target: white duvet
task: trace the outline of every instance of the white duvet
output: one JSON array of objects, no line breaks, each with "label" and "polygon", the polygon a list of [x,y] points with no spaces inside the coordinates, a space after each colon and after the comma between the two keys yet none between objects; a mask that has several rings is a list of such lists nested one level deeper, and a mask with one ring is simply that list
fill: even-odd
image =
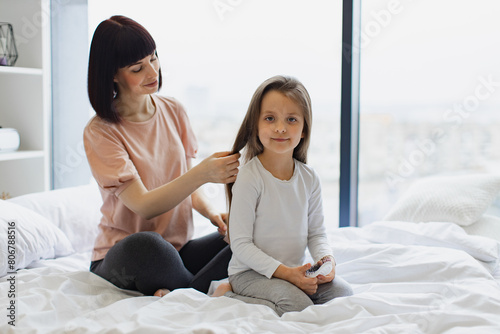
[{"label": "white duvet", "polygon": [[[478,333],[500,333],[500,293],[499,242],[488,238],[466,235],[460,227],[450,223],[426,223],[378,222],[363,228],[346,228],[335,230],[329,235],[337,263],[337,273],[353,285],[354,296],[336,299],[324,305],[312,306],[301,312],[287,313],[280,318],[267,306],[251,305],[225,297],[213,298],[191,289],[180,289],[167,294],[164,298],[142,296],[137,293],[121,290],[87,271],[90,253],[82,253],[63,258],[36,262],[31,269],[19,270],[16,275],[17,286],[15,331],[4,314],[0,326],[0,333],[233,333]],[[5,314],[7,313],[9,283],[4,276],[0,284],[0,303]]]}]

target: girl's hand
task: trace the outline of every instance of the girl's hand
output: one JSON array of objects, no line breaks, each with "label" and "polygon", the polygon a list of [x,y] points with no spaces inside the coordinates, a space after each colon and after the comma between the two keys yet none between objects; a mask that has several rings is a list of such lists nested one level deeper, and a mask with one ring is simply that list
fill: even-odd
[{"label": "girl's hand", "polygon": [[312,295],[312,294],[316,293],[318,285],[318,278],[316,277],[312,278],[306,277],[306,271],[312,266],[309,263],[299,267],[291,268],[294,274],[294,278],[297,282],[291,282],[293,283],[302,290],[308,295]]},{"label": "girl's hand", "polygon": [[314,294],[317,290],[318,281],[317,278],[312,278],[306,277],[306,271],[312,266],[309,263],[302,266],[296,267],[288,267],[282,264],[278,267],[273,276],[279,278],[286,280],[295,285],[307,294],[310,295]]},{"label": "girl's hand", "polygon": [[[332,269],[330,273],[326,275],[319,275],[317,276],[318,282],[318,284],[321,284],[331,282],[335,277],[335,270],[336,264],[334,258],[331,256],[327,256],[325,257],[329,257],[332,262]],[[323,263],[323,259],[325,258],[322,258],[319,262]]]}]

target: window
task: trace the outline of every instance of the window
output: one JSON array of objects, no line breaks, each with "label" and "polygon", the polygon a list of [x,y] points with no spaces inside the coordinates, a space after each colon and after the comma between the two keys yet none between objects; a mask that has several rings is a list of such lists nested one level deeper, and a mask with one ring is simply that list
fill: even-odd
[{"label": "window", "polygon": [[498,42],[500,3],[494,0],[465,1],[449,0],[436,1],[428,0],[415,1],[371,0],[362,2],[360,41],[361,55],[360,100],[359,191],[359,226],[382,219],[392,205],[416,178],[445,173],[449,174],[491,172],[497,171],[500,163],[500,115],[498,111],[500,103],[500,48]]},{"label": "window", "polygon": [[[171,1],[159,0],[127,1],[121,0],[107,1],[89,0],[89,21],[90,37],[100,21],[116,14],[127,15],[145,26],[155,38],[162,67],[164,82],[160,94],[177,97],[186,108],[199,142],[199,160],[217,151],[229,150],[255,89],[266,79],[277,74],[291,75],[303,82],[311,95],[313,106],[313,119],[312,136],[308,163],[318,171],[322,180],[325,220],[329,228],[338,227],[338,199],[340,115],[341,21],[341,2],[326,0],[313,1],[295,0],[266,1],[262,0],[242,1],[217,0],[209,1]],[[221,210],[225,210],[225,197],[222,185],[204,185],[205,192]]]}]

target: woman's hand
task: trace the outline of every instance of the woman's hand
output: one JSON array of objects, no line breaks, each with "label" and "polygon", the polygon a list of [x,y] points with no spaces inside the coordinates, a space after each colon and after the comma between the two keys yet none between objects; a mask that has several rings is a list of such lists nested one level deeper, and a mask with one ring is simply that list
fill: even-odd
[{"label": "woman's hand", "polygon": [[[227,227],[226,222],[228,217],[228,213],[221,213],[217,210],[215,210],[210,201],[206,197],[202,189],[199,188],[191,194],[193,208],[203,216],[210,220],[212,224],[218,228],[218,233],[227,238]],[[228,174],[233,174],[238,172],[237,168],[239,164],[238,160],[240,153],[227,156],[227,152],[219,152],[221,153],[216,153],[202,161],[201,163],[193,168],[194,169],[203,164],[201,169],[198,170],[202,172],[211,166],[224,161],[229,171]],[[191,161],[189,158],[188,163],[188,168],[191,169]],[[234,179],[237,176],[233,175]],[[221,156],[218,159],[217,156]]]},{"label": "woman's hand", "polygon": [[[187,159],[188,171],[179,177],[163,185],[151,190],[147,189],[140,178],[134,181],[120,193],[119,197],[128,208],[147,220],[151,219],[172,209],[187,197],[195,193],[204,184],[209,182],[222,183],[234,182],[238,171],[240,153],[229,155],[230,152],[220,152],[213,154],[209,157],[205,159],[199,164],[191,168],[191,159]],[[208,201],[203,201],[193,204],[194,208],[204,216],[208,218],[207,212],[211,210]],[[216,223],[220,228],[219,219],[215,219]]]},{"label": "woman's hand", "polygon": [[214,226],[218,227],[218,231],[222,236],[226,236],[227,230],[227,226],[225,222],[227,218],[227,213],[209,213],[209,218],[211,222]]},{"label": "woman's hand", "polygon": [[209,219],[212,224],[218,228],[218,232],[223,236],[226,236],[227,228],[226,222],[227,218],[227,213],[221,213],[212,206],[210,202],[206,197],[202,189],[198,189],[191,195],[193,208],[206,218]]},{"label": "woman's hand", "polygon": [[238,172],[239,161],[240,153],[230,154],[229,156],[230,152],[217,152],[206,158],[193,168],[199,168],[204,177],[205,181],[204,183],[210,182],[215,183],[221,183],[225,184],[233,182],[236,180],[236,176]]},{"label": "woman's hand", "polygon": [[309,263],[302,266],[296,267],[288,267],[282,264],[278,267],[273,276],[279,278],[286,280],[295,285],[304,292],[308,295],[312,295],[317,291],[318,283],[318,279],[306,277],[306,271],[312,266]]}]

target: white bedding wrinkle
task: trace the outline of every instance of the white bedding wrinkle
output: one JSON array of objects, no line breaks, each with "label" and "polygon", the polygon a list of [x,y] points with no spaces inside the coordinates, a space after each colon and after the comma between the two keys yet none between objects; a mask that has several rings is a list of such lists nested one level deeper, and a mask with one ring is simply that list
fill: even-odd
[{"label": "white bedding wrinkle", "polygon": [[[175,290],[162,298],[143,296],[136,292],[122,290],[88,271],[90,253],[76,253],[68,257],[34,262],[31,269],[20,270],[17,274],[18,306],[16,332],[43,333],[277,333],[421,333],[429,334],[454,333],[500,333],[500,283],[492,277],[491,268],[484,265],[483,259],[493,259],[492,245],[475,245],[478,240],[466,234],[456,234],[454,229],[442,224],[429,223],[425,226],[380,222],[368,228],[344,228],[333,231],[329,236],[337,262],[337,272],[353,286],[354,296],[335,299],[323,305],[314,305],[301,312],[287,313],[280,318],[267,306],[247,304],[227,297],[213,298],[191,289]],[[4,276],[0,281],[0,305],[8,305],[7,291],[8,284]],[[15,333],[5,321],[0,324],[0,332]]]},{"label": "white bedding wrinkle", "polygon": [[[452,223],[421,223],[417,224],[404,222],[376,222],[361,229],[355,228],[348,228],[340,229],[336,235],[341,234],[354,242],[349,245],[344,245],[338,249],[335,245],[343,240],[332,236],[331,238],[337,260],[346,255],[350,259],[356,259],[354,250],[358,244],[365,244],[368,240],[374,245],[382,245],[371,250],[371,252],[385,252],[391,249],[383,245],[393,245],[392,249],[399,247],[404,250],[411,246],[416,248],[413,253],[419,254],[419,248],[425,247],[430,250],[434,248],[437,255],[443,252],[448,254],[443,263],[449,263],[454,256],[460,256],[465,261],[470,261],[469,256],[474,258],[478,261],[472,261],[476,266],[482,266],[493,278],[500,278],[500,242],[489,238],[468,235],[458,226]],[[416,265],[421,261],[417,256],[409,259]],[[425,271],[425,263],[419,263]],[[456,251],[450,253],[451,249]]]},{"label": "white bedding wrinkle", "polygon": [[469,235],[460,227],[453,223],[439,222],[422,223],[392,222],[386,222],[375,222],[362,229],[366,239],[374,242],[387,243],[396,243],[410,245],[414,245],[431,246],[457,249],[462,250],[479,260],[485,262],[498,261],[499,242],[489,238],[479,236]]}]

